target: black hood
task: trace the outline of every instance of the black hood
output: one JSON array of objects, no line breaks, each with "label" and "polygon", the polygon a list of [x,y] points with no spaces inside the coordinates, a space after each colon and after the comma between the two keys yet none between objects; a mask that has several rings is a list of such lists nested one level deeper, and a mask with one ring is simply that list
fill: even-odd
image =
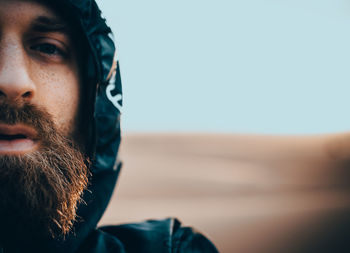
[{"label": "black hood", "polygon": [[117,156],[120,140],[120,116],[122,104],[122,95],[119,65],[116,61],[116,51],[112,31],[107,25],[98,6],[94,0],[48,0],[49,4],[59,13],[68,18],[79,31],[82,36],[80,43],[86,44],[87,52],[83,52],[87,60],[82,69],[84,69],[83,78],[84,81],[83,88],[87,97],[87,114],[89,131],[88,135],[89,141],[89,154],[94,162],[92,172],[97,173],[101,171],[115,169],[117,168]]},{"label": "black hood", "polygon": [[83,201],[78,208],[78,219],[69,235],[64,238],[39,238],[34,235],[30,235],[26,238],[12,238],[8,243],[10,252],[74,252],[80,247],[82,243],[96,227],[108,204],[116,183],[121,165],[117,158],[121,138],[120,129],[120,118],[122,103],[122,95],[119,65],[116,61],[116,51],[112,33],[101,14],[100,10],[94,0],[38,0],[50,7],[64,18],[68,18],[72,25],[81,33],[80,40],[77,44],[83,44],[85,49],[84,56],[86,65],[82,66],[83,72],[83,89],[86,111],[86,136],[88,154],[92,162],[91,170],[92,174],[88,189],[84,192]]},{"label": "black hood", "polygon": [[59,13],[68,14],[70,18],[81,31],[83,36],[82,43],[86,43],[88,49],[86,53],[87,59],[84,76],[86,83],[82,85],[86,90],[88,106],[88,146],[89,154],[92,161],[92,176],[88,190],[84,194],[84,201],[78,209],[78,213],[79,219],[76,223],[70,235],[64,239],[56,240],[48,245],[51,253],[55,249],[66,252],[75,252],[87,237],[91,231],[95,229],[107,206],[114,189],[117,180],[121,165],[118,159],[118,152],[121,139],[120,122],[120,118],[122,103],[122,95],[120,71],[118,62],[116,62],[116,50],[112,32],[106,23],[106,20],[102,17],[101,12],[94,0],[50,0]]}]

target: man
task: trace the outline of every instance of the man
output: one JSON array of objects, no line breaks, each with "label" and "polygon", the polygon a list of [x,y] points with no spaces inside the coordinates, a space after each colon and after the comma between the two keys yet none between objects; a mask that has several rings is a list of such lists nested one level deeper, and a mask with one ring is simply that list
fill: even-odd
[{"label": "man", "polygon": [[189,228],[183,228],[177,220],[171,219],[134,224],[95,228],[108,203],[116,182],[120,168],[120,163],[117,159],[120,137],[119,119],[122,102],[119,68],[114,62],[115,49],[110,30],[93,0],[0,0],[0,252],[74,252],[217,252],[215,248],[205,237]]}]

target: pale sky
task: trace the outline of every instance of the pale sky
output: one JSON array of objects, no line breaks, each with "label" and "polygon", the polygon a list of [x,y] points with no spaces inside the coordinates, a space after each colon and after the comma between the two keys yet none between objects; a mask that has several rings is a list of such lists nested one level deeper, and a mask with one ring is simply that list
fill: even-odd
[{"label": "pale sky", "polygon": [[179,0],[175,1],[157,0],[140,1],[97,0],[113,30],[117,41],[124,93],[123,128],[125,132],[147,131],[158,132],[180,131],[201,132],[260,133],[324,133],[350,130],[350,4],[344,0],[214,0]]}]

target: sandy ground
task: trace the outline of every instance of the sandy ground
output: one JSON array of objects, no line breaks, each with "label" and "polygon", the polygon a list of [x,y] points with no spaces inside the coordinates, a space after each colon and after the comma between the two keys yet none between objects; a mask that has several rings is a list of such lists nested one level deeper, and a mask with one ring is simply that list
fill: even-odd
[{"label": "sandy ground", "polygon": [[[329,158],[324,158],[324,146],[318,137],[307,142],[291,137],[287,140],[288,145],[274,137],[262,137],[231,135],[156,134],[133,134],[124,137],[120,155],[124,163],[117,187],[110,204],[100,224],[117,224],[138,221],[151,218],[178,217],[184,224],[192,226],[206,235],[216,244],[221,253],[239,252],[322,252],[343,242],[336,241],[349,231],[350,223],[347,214],[350,210],[350,205],[347,170],[329,166]],[[305,150],[300,151],[300,144]]]}]

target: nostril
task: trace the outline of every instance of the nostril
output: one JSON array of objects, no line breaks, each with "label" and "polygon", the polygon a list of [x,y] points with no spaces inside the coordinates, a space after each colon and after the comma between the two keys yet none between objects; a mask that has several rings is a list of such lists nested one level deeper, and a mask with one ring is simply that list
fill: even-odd
[{"label": "nostril", "polygon": [[6,97],[6,94],[4,92],[0,91],[0,97]]},{"label": "nostril", "polygon": [[32,94],[29,90],[28,92],[26,92],[21,96],[24,98],[29,98],[33,95]]}]

